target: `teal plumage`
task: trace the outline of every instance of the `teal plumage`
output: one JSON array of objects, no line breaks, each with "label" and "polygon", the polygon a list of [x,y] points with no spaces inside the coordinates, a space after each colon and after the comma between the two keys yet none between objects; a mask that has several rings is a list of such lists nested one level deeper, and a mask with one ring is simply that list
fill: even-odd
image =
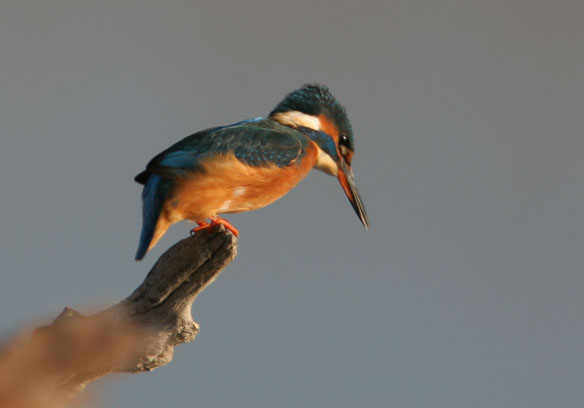
[{"label": "teal plumage", "polygon": [[252,210],[265,206],[287,193],[314,167],[337,177],[363,224],[368,227],[368,219],[356,188],[350,166],[354,150],[353,133],[344,108],[324,85],[309,84],[290,93],[277,105],[267,118],[254,118],[226,126],[216,127],[197,132],[177,142],[150,160],[145,170],[135,177],[135,181],[144,185],[142,196],[143,223],[136,259],[142,259],[145,254],[164,234],[170,225],[184,219],[190,219],[200,225],[195,231],[220,223],[238,235],[237,229],[217,215]]},{"label": "teal plumage", "polygon": [[217,127],[201,131],[187,137],[176,143],[152,159],[145,170],[134,178],[137,182],[145,185],[142,196],[143,206],[143,226],[136,256],[137,260],[142,259],[147,251],[153,236],[157,220],[164,203],[172,194],[175,179],[200,171],[199,165],[202,160],[215,156],[219,161],[222,154],[233,153],[237,159],[252,167],[265,167],[273,165],[286,168],[293,160],[302,159],[310,140],[302,133],[267,118],[256,118],[221,127]]},{"label": "teal plumage", "polygon": [[137,182],[144,184],[150,174],[156,174],[170,178],[183,175],[187,172],[197,171],[199,163],[202,159],[232,152],[240,160],[251,166],[262,167],[273,165],[284,167],[303,156],[310,139],[302,133],[267,118],[256,118],[221,127],[217,127],[201,131],[187,137],[176,143],[152,159],[147,166],[146,170],[135,177]]}]

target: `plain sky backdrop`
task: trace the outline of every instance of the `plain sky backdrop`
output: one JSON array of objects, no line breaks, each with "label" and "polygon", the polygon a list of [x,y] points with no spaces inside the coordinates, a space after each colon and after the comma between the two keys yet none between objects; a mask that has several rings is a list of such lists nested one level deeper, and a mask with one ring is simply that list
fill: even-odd
[{"label": "plain sky backdrop", "polygon": [[228,217],[241,231],[239,256],[197,300],[193,312],[202,329],[194,343],[177,347],[173,363],[150,374],[120,376],[96,386],[103,407],[330,407],[535,408],[584,407],[584,1],[482,0],[293,1],[3,0],[0,7],[0,334],[7,336],[21,328],[50,321],[67,305],[86,312],[116,302],[132,292],[164,249],[188,234],[189,224],[178,224],[140,264],[133,261],[140,228],[140,187],[132,180],[152,156],[195,130],[266,114],[286,93],[306,82],[325,82],[347,108],[356,135],[354,170],[373,228],[365,232],[335,179],[315,171],[285,198],[262,210]]}]

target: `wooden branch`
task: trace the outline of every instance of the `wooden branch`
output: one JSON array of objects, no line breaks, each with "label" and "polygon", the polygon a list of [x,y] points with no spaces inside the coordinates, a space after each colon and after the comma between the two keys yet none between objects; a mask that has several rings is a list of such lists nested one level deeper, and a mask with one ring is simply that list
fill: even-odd
[{"label": "wooden branch", "polygon": [[[67,307],[51,325],[37,329],[29,340],[19,340],[0,351],[0,406],[22,407],[61,406],[82,390],[90,382],[111,372],[137,372],[150,371],[171,362],[175,345],[193,341],[200,327],[191,317],[191,307],[197,295],[204,290],[235,257],[237,250],[237,239],[221,225],[211,231],[194,235],[179,242],[162,255],[153,267],[142,284],[125,300],[103,311],[91,316],[85,316]],[[31,395],[41,396],[40,400],[30,400]]]}]

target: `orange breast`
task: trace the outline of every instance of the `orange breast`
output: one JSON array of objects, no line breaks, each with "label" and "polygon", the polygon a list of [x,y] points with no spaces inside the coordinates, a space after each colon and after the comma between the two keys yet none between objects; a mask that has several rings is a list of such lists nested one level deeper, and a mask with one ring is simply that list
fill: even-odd
[{"label": "orange breast", "polygon": [[232,154],[211,158],[201,163],[202,170],[186,177],[178,182],[173,198],[166,203],[163,213],[170,223],[174,223],[184,219],[200,221],[219,214],[242,212],[262,208],[283,196],[302,180],[315,164],[317,155],[317,148],[313,143],[302,159],[286,167],[281,168],[274,165],[269,167],[254,167],[247,165],[240,161]]}]

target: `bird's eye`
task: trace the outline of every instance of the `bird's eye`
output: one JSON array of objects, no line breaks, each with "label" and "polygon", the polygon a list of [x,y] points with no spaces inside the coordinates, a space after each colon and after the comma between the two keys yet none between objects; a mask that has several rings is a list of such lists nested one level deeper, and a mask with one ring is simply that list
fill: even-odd
[{"label": "bird's eye", "polygon": [[342,156],[349,162],[350,162],[350,156],[352,156],[352,148],[350,140],[347,134],[343,133],[339,135],[339,150]]},{"label": "bird's eye", "polygon": [[341,146],[345,146],[348,148],[350,148],[350,142],[348,137],[347,134],[343,133],[342,133],[339,138],[339,145]]}]

